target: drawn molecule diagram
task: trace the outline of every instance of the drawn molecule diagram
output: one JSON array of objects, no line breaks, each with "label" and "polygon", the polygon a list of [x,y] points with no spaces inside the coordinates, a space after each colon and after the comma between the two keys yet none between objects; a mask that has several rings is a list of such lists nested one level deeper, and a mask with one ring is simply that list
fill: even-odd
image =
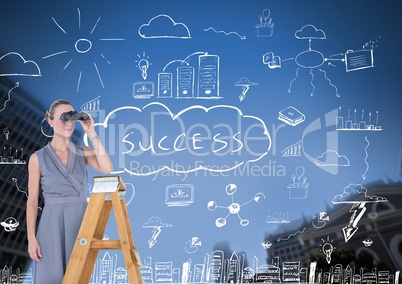
[{"label": "drawn molecule diagram", "polygon": [[235,202],[234,201],[234,194],[236,193],[237,189],[237,185],[233,184],[228,184],[226,187],[226,191],[227,195],[231,196],[231,204],[228,206],[220,206],[214,201],[209,201],[207,205],[208,210],[213,211],[218,208],[223,208],[228,210],[229,211],[227,215],[225,217],[221,217],[216,219],[215,223],[217,227],[221,227],[225,226],[227,222],[226,219],[231,215],[237,215],[240,220],[240,225],[242,226],[246,226],[249,224],[249,220],[241,218],[240,214],[239,213],[242,207],[243,206],[253,201],[259,203],[261,198],[265,199],[265,195],[263,193],[259,192],[251,199],[246,202],[242,204]]}]

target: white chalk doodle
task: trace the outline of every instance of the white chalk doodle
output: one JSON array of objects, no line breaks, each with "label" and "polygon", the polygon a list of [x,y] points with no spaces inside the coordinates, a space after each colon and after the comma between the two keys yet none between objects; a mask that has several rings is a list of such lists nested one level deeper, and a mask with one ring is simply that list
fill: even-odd
[{"label": "white chalk doodle", "polygon": [[374,63],[373,48],[369,48],[371,49],[351,50],[347,50],[345,54],[344,60],[346,67],[346,72],[354,71],[374,67]]},{"label": "white chalk doodle", "polygon": [[149,220],[141,226],[144,228],[151,228],[153,233],[151,239],[149,240],[148,241],[149,248],[151,248],[156,244],[158,236],[160,235],[162,228],[166,228],[173,227],[173,225],[168,223],[163,223],[161,218],[153,216],[154,217],[149,218]]},{"label": "white chalk doodle", "polygon": [[205,32],[207,32],[211,30],[216,33],[218,34],[222,34],[222,33],[227,36],[234,35],[238,36],[240,39],[241,40],[245,40],[246,38],[246,36],[243,36],[238,33],[233,31],[229,32],[228,32],[221,30],[216,30],[215,28],[211,27],[204,29]]},{"label": "white chalk doodle", "polygon": [[240,220],[240,225],[242,226],[246,226],[249,224],[249,220],[241,218],[239,214],[241,207],[253,201],[259,203],[261,199],[265,199],[265,195],[264,194],[260,192],[255,195],[252,199],[242,204],[235,202],[234,203],[234,199],[233,195],[236,193],[237,189],[237,185],[233,184],[228,184],[226,187],[226,191],[227,195],[231,196],[231,199],[232,203],[228,206],[220,206],[214,201],[209,201],[207,205],[208,210],[213,211],[218,208],[221,208],[226,209],[230,212],[224,217],[223,217],[216,219],[215,224],[217,227],[221,227],[225,226],[227,222],[226,219],[231,215],[237,215]]},{"label": "white chalk doodle", "polygon": [[303,145],[302,144],[302,140],[299,141],[287,147],[281,152],[283,158],[284,157],[297,157],[301,156],[302,149]]},{"label": "white chalk doodle", "polygon": [[266,217],[266,223],[275,224],[291,223],[290,222],[288,214],[289,213],[276,212],[272,212],[268,211],[268,213]]},{"label": "white chalk doodle", "polygon": [[13,217],[9,217],[4,221],[0,223],[3,227],[6,232],[12,232],[16,231],[17,227],[19,226],[19,222],[14,218]]},{"label": "white chalk doodle", "polygon": [[369,169],[369,165],[367,161],[367,159],[369,155],[368,156],[368,152],[367,150],[370,144],[369,140],[368,139],[366,135],[365,137],[365,141],[366,139],[367,144],[365,148],[365,156],[364,161],[366,165],[366,169],[364,173],[362,174],[362,178],[365,180],[367,176],[366,175]]},{"label": "white chalk doodle", "polygon": [[281,68],[282,66],[282,61],[281,57],[276,55],[272,52],[269,52],[263,55],[263,57],[262,62],[268,66],[268,68],[272,69]]},{"label": "white chalk doodle", "polygon": [[307,181],[307,177],[303,174],[305,174],[305,168],[302,166],[298,166],[293,174],[291,175],[292,179],[292,183],[287,186],[287,187],[289,191],[289,199],[306,199],[308,196],[309,184]]},{"label": "white chalk doodle", "polygon": [[3,133],[6,139],[7,140],[8,140],[10,135],[10,131],[8,127],[6,127],[3,129]]},{"label": "white chalk doodle", "polygon": [[138,56],[139,60],[135,60],[136,63],[137,61],[137,66],[141,73],[143,79],[146,80],[146,79],[148,75],[147,73],[149,68],[152,63],[149,62],[149,56],[147,56],[146,57],[145,52],[143,52],[142,56],[141,56],[137,54],[137,58]]},{"label": "white chalk doodle", "polygon": [[[282,60],[280,56],[276,55],[272,52],[265,53],[263,56],[263,64],[265,64],[271,69],[282,68],[282,62],[287,61],[293,59],[298,66],[295,73],[295,78],[289,83],[288,93],[291,93],[293,84],[299,77],[299,71],[302,69],[308,70],[311,78],[310,83],[312,90],[310,94],[312,97],[315,93],[314,94],[316,86],[314,82],[315,80],[314,70],[318,69],[321,73],[321,74],[332,88],[335,90],[335,96],[340,97],[338,89],[327,76],[327,72],[320,67],[331,58],[326,58],[323,53],[317,50],[312,49],[312,40],[322,40],[326,39],[326,33],[321,29],[317,29],[313,24],[307,24],[300,29],[295,32],[296,39],[301,40],[308,40],[308,49],[300,53],[294,58],[290,58]],[[341,60],[345,59],[338,59]]]},{"label": "white chalk doodle", "polygon": [[201,248],[202,244],[201,240],[197,237],[192,237],[190,241],[189,239],[185,244],[185,250],[188,254],[192,254],[197,252],[200,246]]},{"label": "white chalk doodle", "polygon": [[315,215],[312,221],[312,224],[314,228],[319,229],[324,227],[330,220],[329,216],[328,216],[327,212],[320,212],[320,213]]},{"label": "white chalk doodle", "polygon": [[190,31],[184,23],[176,22],[168,15],[164,14],[160,14],[150,19],[147,24],[143,24],[138,28],[138,33],[141,37],[146,39],[159,38],[168,38],[187,39],[191,39]]},{"label": "white chalk doodle", "polygon": [[239,99],[241,103],[245,98],[248,91],[251,85],[252,86],[258,85],[258,83],[252,82],[251,82],[249,78],[245,77],[241,77],[235,84],[235,86],[239,86],[242,87],[242,92],[239,96]]},{"label": "white chalk doodle", "polygon": [[370,196],[367,194],[367,190],[363,185],[351,183],[343,189],[343,193],[335,196],[332,200],[332,204],[353,204],[349,212],[352,213],[350,220],[348,225],[342,228],[343,234],[344,234],[345,242],[348,242],[357,231],[359,229],[358,224],[367,209],[366,206],[365,208],[366,203],[389,202],[387,198],[380,196]]},{"label": "white chalk doodle", "polygon": [[24,158],[24,150],[22,147],[20,150],[16,149],[11,148],[13,147],[8,147],[4,146],[2,156],[0,153],[0,164],[18,164],[22,165],[26,164],[26,162]]},{"label": "white chalk doodle", "polygon": [[285,238],[279,238],[278,237],[277,242],[286,241],[290,239],[291,237],[295,237],[296,235],[304,233],[307,228],[308,227],[305,227],[301,230],[297,231],[294,233],[290,234]]},{"label": "white chalk doodle", "polygon": [[[7,95],[7,99],[3,104],[3,108],[1,109],[0,110],[1,113],[4,109],[5,110],[7,104],[11,99],[11,92],[15,89],[19,87],[19,82],[16,82],[14,86],[15,87],[13,87],[9,90]],[[8,138],[7,139],[8,141]]]},{"label": "white chalk doodle", "polygon": [[223,98],[220,94],[220,60],[218,55],[210,54],[207,52],[198,51],[193,53],[182,59],[174,59],[167,63],[158,75],[158,98],[196,99],[219,99]]},{"label": "white chalk doodle", "polygon": [[[228,105],[218,105],[207,108],[200,105],[194,105],[184,109],[174,115],[166,105],[156,102],[148,104],[141,108],[130,106],[119,107],[107,114],[103,122],[95,123],[95,127],[103,127],[107,130],[110,123],[114,125],[116,118],[120,112],[132,112],[131,115],[136,116],[149,109],[157,108],[158,113],[163,113],[164,122],[168,118],[180,128],[178,132],[170,131],[162,137],[155,138],[155,131],[147,130],[144,135],[149,135],[146,140],[148,144],[144,145],[143,139],[139,140],[131,128],[126,131],[128,132],[120,131],[117,137],[121,141],[115,145],[124,145],[123,149],[117,149],[126,159],[130,158],[134,155],[151,154],[152,152],[153,157],[161,159],[161,165],[144,168],[142,171],[137,171],[137,162],[132,162],[128,161],[126,165],[122,165],[119,170],[112,172],[117,174],[125,172],[135,176],[146,176],[153,175],[165,170],[180,174],[193,173],[197,171],[203,170],[211,172],[228,172],[248,163],[253,163],[258,161],[268,154],[272,144],[270,135],[264,122],[260,118],[243,114],[239,108]],[[212,134],[211,138],[213,143],[211,150],[211,155],[218,155],[223,160],[227,155],[219,155],[224,151],[228,150],[232,153],[243,154],[238,157],[244,157],[244,160],[231,162],[232,166],[226,163],[224,167],[199,163],[186,167],[176,164],[172,164],[170,158],[168,163],[162,158],[168,154],[172,155],[184,151],[190,151],[201,150],[194,141],[197,141],[199,134],[196,133],[189,136],[186,129],[183,129],[183,124],[182,117],[193,111],[200,111],[206,115],[213,112],[221,114],[225,111],[253,123],[254,128],[258,126],[260,135],[258,139],[260,141],[252,153],[249,149],[246,153],[240,153],[245,144],[238,137],[240,132],[233,133],[230,141],[225,141],[219,142],[220,133]],[[188,143],[181,144],[183,139],[194,139]],[[84,135],[84,142],[87,146],[89,142],[86,135]],[[117,136],[112,132],[110,137]],[[188,146],[183,148],[183,144]],[[142,131],[141,136],[145,133]],[[142,130],[146,130],[142,126]],[[174,139],[167,139],[174,137]]]},{"label": "white chalk doodle", "polygon": [[[16,187],[19,192],[24,193],[24,194],[26,197],[27,199],[28,197],[28,192],[20,189],[19,187],[17,178],[14,178],[13,176],[12,180],[15,184]],[[40,210],[44,209],[42,207],[38,207],[39,211]]]},{"label": "white chalk doodle", "polygon": [[333,251],[337,248],[332,245],[333,241],[331,239],[330,241],[329,235],[326,240],[322,239],[323,244],[318,245],[322,248],[321,249],[322,253],[326,256],[326,260],[329,265],[331,261],[331,258]]},{"label": "white chalk doodle", "polygon": [[299,111],[299,110],[292,106],[290,106],[280,111],[279,112],[278,119],[282,121],[291,126],[295,126],[305,121],[306,118],[304,114]]},{"label": "white chalk doodle", "polygon": [[262,243],[261,244],[264,249],[268,249],[271,248],[272,244],[269,240],[267,240]]},{"label": "white chalk doodle", "polygon": [[81,105],[80,109],[81,111],[90,112],[95,112],[100,110],[100,97],[102,96],[99,96],[86,102],[82,105]]},{"label": "white chalk doodle", "polygon": [[173,207],[178,206],[188,206],[194,202],[194,186],[190,184],[173,184],[168,186],[167,185],[165,192],[165,201],[166,205]]},{"label": "white chalk doodle", "polygon": [[269,9],[265,9],[262,11],[262,15],[259,15],[259,23],[255,26],[257,30],[257,37],[271,37],[273,34],[273,30],[274,24],[271,17],[270,16],[271,12]]},{"label": "white chalk doodle", "polygon": [[[92,29],[88,35],[88,38],[80,38],[75,41],[74,45],[75,51],[79,54],[87,54],[92,49],[93,43],[89,38],[94,32],[102,17],[98,17],[98,18]],[[104,88],[104,84],[97,64],[93,61],[93,65],[102,88]],[[59,51],[42,57],[42,59],[47,59],[58,55],[65,54],[69,52],[68,50]],[[124,38],[98,38],[99,41],[124,41]],[[56,26],[67,36],[67,31],[58,23],[54,17],[52,19]],[[77,84],[76,91],[79,92],[81,81],[83,71],[81,70],[79,73]],[[81,29],[81,12],[79,8],[77,8],[78,18],[78,29]],[[63,71],[67,69],[67,68],[72,62],[74,58],[70,58],[67,64],[64,66]],[[111,66],[110,60],[109,62],[101,52],[100,54],[102,59],[106,61]]]},{"label": "white chalk doodle", "polygon": [[338,114],[336,118],[336,130],[339,131],[381,131],[382,129],[381,125],[379,125],[379,113],[380,112],[376,111],[375,124],[373,124],[372,119],[372,112],[369,112],[367,118],[365,116],[365,111],[363,110],[361,111],[360,120],[358,120],[357,115],[357,109],[354,109],[353,114],[353,120],[352,118],[351,111],[352,110],[348,109],[346,118],[341,115],[341,107],[338,107]]},{"label": "white chalk doodle", "polygon": [[[16,52],[10,52],[0,57],[0,76],[31,76],[35,77],[42,76],[41,71],[39,65],[35,61],[31,60],[27,60],[20,54]],[[12,66],[12,70],[6,70],[9,69],[5,66]],[[7,64],[8,61],[11,64]]]},{"label": "white chalk doodle", "polygon": [[346,167],[350,166],[350,162],[348,158],[344,155],[340,155],[336,150],[328,150],[323,153],[323,154],[319,156],[315,159],[315,163],[316,165],[321,167],[330,166],[342,166]]},{"label": "white chalk doodle", "polygon": [[137,82],[133,84],[133,89],[132,96],[136,99],[146,99],[150,98],[154,96],[154,83],[152,82]]},{"label": "white chalk doodle", "polygon": [[367,238],[361,242],[363,243],[365,247],[372,247],[370,246],[374,243],[372,239],[368,238]]}]

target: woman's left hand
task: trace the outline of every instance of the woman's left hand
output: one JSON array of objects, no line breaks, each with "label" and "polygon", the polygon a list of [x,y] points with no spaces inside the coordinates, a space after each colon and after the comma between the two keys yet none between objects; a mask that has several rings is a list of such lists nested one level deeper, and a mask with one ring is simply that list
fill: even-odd
[{"label": "woman's left hand", "polygon": [[81,125],[83,129],[89,138],[96,135],[94,127],[94,121],[92,117],[89,113],[85,112],[88,116],[88,118],[85,122],[81,120],[77,120]]}]

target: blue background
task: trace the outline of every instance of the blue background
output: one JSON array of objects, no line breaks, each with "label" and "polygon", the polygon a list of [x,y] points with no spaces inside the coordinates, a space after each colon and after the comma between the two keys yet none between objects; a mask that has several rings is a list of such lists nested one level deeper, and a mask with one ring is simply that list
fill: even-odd
[{"label": "blue background", "polygon": [[[186,175],[170,174],[164,177],[152,175],[139,177],[119,172],[125,182],[134,185],[135,195],[128,208],[136,245],[142,258],[152,257],[153,261],[173,261],[175,266],[179,266],[190,257],[194,263],[202,262],[206,253],[211,253],[217,243],[227,242],[232,250],[245,253],[249,261],[256,255],[262,263],[267,258],[267,251],[261,246],[265,234],[276,231],[276,225],[265,223],[268,212],[286,212],[294,226],[304,216],[310,217],[332,206],[331,199],[351,183],[362,184],[384,179],[399,180],[398,169],[402,145],[400,80],[402,30],[399,1],[255,1],[154,1],[3,1],[0,13],[1,36],[0,55],[15,51],[40,66],[42,77],[8,76],[40,100],[47,109],[56,98],[68,99],[77,110],[86,102],[100,96],[100,107],[105,114],[124,106],[143,107],[152,102],[162,103],[174,113],[195,105],[209,107],[221,104],[236,107],[244,114],[258,117],[265,123],[273,142],[269,154],[251,165],[263,166],[271,165],[271,173],[267,176],[241,175],[232,171],[222,175],[212,174],[202,170]],[[154,82],[157,90],[158,74],[171,60],[181,60],[196,52],[218,55],[220,60],[220,100],[174,99],[161,99],[156,96],[148,99],[135,99],[132,95],[133,83],[144,81],[136,64],[143,56],[151,63],[146,81]],[[338,133],[338,153],[348,157],[351,167],[338,167],[335,175],[310,162],[306,157],[283,158],[280,151],[300,140],[307,125],[341,106],[341,115],[346,117],[348,108],[353,113],[356,108],[359,119],[362,109],[373,114],[373,123],[377,110],[382,131],[354,131]],[[312,87],[309,69],[301,68],[289,94],[288,89],[299,67],[294,58],[300,53],[308,49],[308,40],[295,38],[295,32],[308,24],[324,31],[327,39],[312,39],[312,47],[327,58],[351,50],[362,50],[366,43],[373,45],[374,67],[347,72],[343,61],[324,62],[321,67],[338,90],[340,98],[318,68],[314,68],[314,95],[311,96]],[[142,38],[138,33],[138,28],[160,14],[169,15],[175,22],[184,23],[190,31],[191,38]],[[266,196],[258,203],[253,202],[241,208],[240,215],[250,220],[249,226],[240,226],[237,216],[228,216],[226,226],[219,228],[215,226],[215,220],[228,214],[226,209],[207,210],[207,205],[212,199],[222,206],[228,206],[231,200],[224,190],[229,183],[237,184],[237,191],[232,198],[241,204],[251,199],[260,191]],[[168,207],[165,203],[165,187],[182,183],[194,185],[194,203],[185,207]],[[297,166],[303,166],[309,183],[309,196],[305,199],[289,199],[287,186],[292,180],[291,176]],[[304,140],[305,151],[316,158],[326,150],[326,129],[320,129]],[[278,112],[291,104],[305,114],[306,120],[294,128],[278,120]],[[153,216],[160,217],[164,223],[172,224],[171,228],[163,228],[154,247],[150,248],[147,243],[152,234],[151,229],[141,227]],[[272,37],[257,37],[256,26],[264,9],[269,9],[274,26]],[[225,113],[217,111],[205,115],[191,114],[188,119],[190,124],[226,121]],[[262,61],[263,55],[271,51],[283,59],[282,68],[270,69]],[[244,101],[239,101],[241,87],[234,85],[242,76],[259,85],[251,86]],[[187,254],[183,246],[193,237],[199,237],[203,245],[193,254]],[[86,38],[93,44],[87,53],[78,53],[73,44],[80,38]],[[131,116],[120,114],[119,123],[145,123],[147,116]],[[153,157],[148,154],[132,158],[144,165],[153,165]],[[209,27],[228,32],[234,31],[247,38],[243,40],[237,35],[204,31]],[[368,158],[369,167],[364,180],[366,137],[369,141]],[[118,237],[113,221],[105,233],[111,238]],[[120,157],[117,151],[111,156],[117,171]],[[172,126],[168,119],[157,126],[163,129]],[[65,29],[66,35],[56,25],[52,17]],[[68,52],[47,58],[42,58],[60,51]],[[189,62],[196,68],[197,60],[194,56]],[[101,18],[92,34],[89,33],[100,16]],[[76,86],[81,71],[82,75],[78,91]],[[282,124],[274,139],[271,134]],[[102,84],[95,70],[94,62],[98,68]],[[101,41],[102,38],[126,40]],[[98,174],[90,170],[90,177]],[[188,159],[202,158],[189,155]],[[80,12],[80,29],[77,7]],[[63,70],[71,58],[71,64]]]}]

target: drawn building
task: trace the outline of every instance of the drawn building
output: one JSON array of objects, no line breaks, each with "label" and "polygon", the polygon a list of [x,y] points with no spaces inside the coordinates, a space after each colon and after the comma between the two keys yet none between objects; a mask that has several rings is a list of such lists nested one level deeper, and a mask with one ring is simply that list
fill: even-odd
[{"label": "drawn building", "polygon": [[220,283],[222,282],[224,263],[224,255],[222,251],[214,251],[211,256],[211,260],[207,281],[210,282],[216,282]]},{"label": "drawn building", "polygon": [[159,73],[158,76],[158,98],[171,98],[173,94],[172,91],[172,73]]},{"label": "drawn building", "polygon": [[198,83],[197,94],[198,98],[215,98],[219,97],[219,57],[216,55],[212,55],[207,54],[199,56],[199,61],[198,72],[199,70],[198,79]]},{"label": "drawn building", "polygon": [[243,270],[241,265],[242,261],[236,253],[237,252],[233,252],[229,259],[226,260],[227,270],[227,282],[230,283],[238,283],[236,282],[240,279],[241,271]]},{"label": "drawn building", "polygon": [[143,282],[144,283],[154,283],[153,280],[153,274],[152,263],[152,259],[151,257],[147,257],[143,262],[142,266],[140,266],[140,271]]},{"label": "drawn building", "polygon": [[180,98],[193,98],[194,96],[194,88],[195,72],[195,68],[190,66],[181,66],[177,68],[177,97]]},{"label": "drawn building", "polygon": [[156,262],[155,265],[155,283],[172,283],[173,277],[173,263],[171,262]]}]

